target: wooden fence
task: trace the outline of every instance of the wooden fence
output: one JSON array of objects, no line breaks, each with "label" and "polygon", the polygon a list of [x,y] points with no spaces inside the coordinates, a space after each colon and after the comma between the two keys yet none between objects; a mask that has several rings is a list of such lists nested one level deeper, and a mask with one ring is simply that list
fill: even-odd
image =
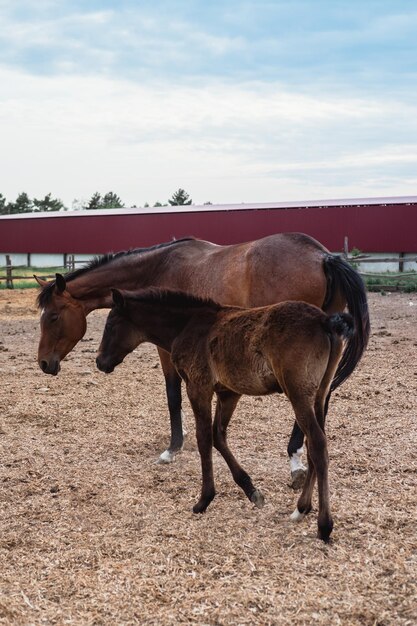
[{"label": "wooden fence", "polygon": [[[25,274],[23,275],[19,275],[19,269],[23,271],[28,269],[26,265],[13,266],[9,255],[6,255],[6,264],[4,267],[0,267],[0,283],[5,281],[7,289],[14,289],[13,281],[18,281],[20,280],[37,282],[33,274],[29,275]],[[85,261],[77,261],[74,259],[74,255],[68,255],[66,263],[66,271],[73,271],[76,263],[84,263]],[[42,274],[42,279],[51,279],[55,278],[55,274],[47,275]]]},{"label": "wooden fence", "polygon": [[[398,284],[383,284],[378,282],[378,288],[382,290],[401,290],[403,287],[403,282],[414,278],[417,282],[417,276],[416,272],[403,272],[404,262],[417,262],[417,256],[405,258],[399,257],[373,258],[363,254],[357,255],[349,255],[343,254],[344,258],[355,267],[356,267],[365,280],[370,279],[376,279],[380,280],[387,279],[393,279],[398,280]],[[33,275],[14,273],[17,271],[27,269],[27,266],[13,266],[9,255],[6,255],[6,266],[0,268],[0,283],[4,281],[6,284],[6,288],[13,289],[14,285],[13,282],[21,280],[28,281],[36,281]],[[397,263],[399,268],[399,272],[386,274],[382,273],[377,273],[361,272],[359,268],[360,263]],[[66,271],[73,271],[76,264],[86,263],[86,261],[76,261],[73,255],[68,255],[66,263]],[[42,279],[51,279],[55,278],[55,274],[50,275],[42,275]]]}]

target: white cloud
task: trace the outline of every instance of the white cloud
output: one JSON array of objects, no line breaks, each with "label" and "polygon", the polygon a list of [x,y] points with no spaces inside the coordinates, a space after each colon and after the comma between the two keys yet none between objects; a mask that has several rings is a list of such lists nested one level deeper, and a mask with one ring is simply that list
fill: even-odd
[{"label": "white cloud", "polygon": [[228,85],[218,81],[191,86],[158,83],[139,85],[128,81],[86,76],[38,77],[3,69],[0,73],[0,84],[7,87],[0,99],[2,193],[12,200],[21,190],[36,198],[51,192],[70,206],[74,198],[88,198],[96,191],[114,190],[128,205],[165,200],[179,186],[186,188],[197,203],[209,200],[216,202],[265,201],[354,195],[407,194],[415,191],[416,178],[409,170],[415,168],[417,125],[416,107],[392,100],[385,101],[324,95],[314,97],[290,91],[277,84],[251,83]]}]

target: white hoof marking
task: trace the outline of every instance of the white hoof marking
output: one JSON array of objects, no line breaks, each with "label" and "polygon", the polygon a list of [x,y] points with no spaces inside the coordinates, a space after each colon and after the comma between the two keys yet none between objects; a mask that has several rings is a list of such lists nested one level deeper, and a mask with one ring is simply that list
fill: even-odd
[{"label": "white hoof marking", "polygon": [[300,512],[297,507],[292,514],[290,516],[290,520],[293,522],[297,523],[301,521],[305,516],[305,514]]},{"label": "white hoof marking", "polygon": [[172,452],[167,449],[160,456],[157,462],[157,464],[168,464],[172,463],[175,459],[175,453]]},{"label": "white hoof marking", "polygon": [[185,415],[183,411],[181,409],[181,418],[182,426],[183,436],[185,436],[189,433],[188,432],[185,426]]},{"label": "white hoof marking", "polygon": [[298,470],[302,470],[305,472],[307,471],[307,467],[304,465],[302,461],[303,447],[300,447],[296,452],[291,455],[290,460],[290,468],[292,473]]},{"label": "white hoof marking", "polygon": [[258,508],[263,508],[265,503],[265,500],[263,495],[257,488],[252,494],[250,499],[253,504]]}]

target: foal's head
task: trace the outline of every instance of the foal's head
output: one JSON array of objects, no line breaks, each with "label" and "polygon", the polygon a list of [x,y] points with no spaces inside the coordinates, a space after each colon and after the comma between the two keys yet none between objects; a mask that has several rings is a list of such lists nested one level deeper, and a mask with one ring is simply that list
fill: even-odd
[{"label": "foal's head", "polygon": [[112,289],[113,307],[110,312],[107,319],[102,339],[98,351],[96,362],[98,369],[106,373],[112,373],[116,366],[123,362],[124,358],[131,352],[141,343],[146,341],[146,337],[141,329],[131,321],[129,314],[129,308],[127,300],[121,292],[116,289]]}]

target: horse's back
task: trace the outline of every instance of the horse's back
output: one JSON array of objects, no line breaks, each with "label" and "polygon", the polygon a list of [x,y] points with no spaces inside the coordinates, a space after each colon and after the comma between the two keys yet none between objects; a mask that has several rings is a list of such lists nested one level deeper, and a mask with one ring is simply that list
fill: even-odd
[{"label": "horse's back", "polygon": [[246,307],[262,306],[286,300],[303,300],[322,307],[326,294],[327,282],[323,267],[323,259],[328,250],[311,237],[298,233],[282,233],[245,243],[222,246],[201,240],[195,240],[186,242],[172,251],[169,265],[162,279],[165,285],[214,299],[221,303]]},{"label": "horse's back", "polygon": [[326,370],[330,346],[329,338],[325,330],[326,314],[318,307],[302,302],[291,301],[252,309],[236,310],[222,309],[207,335],[208,350],[201,350],[209,355],[213,378],[218,382],[239,393],[251,395],[260,395],[286,389],[285,374],[291,373],[291,378],[298,377],[297,372],[301,372],[301,380],[306,380],[305,372],[310,371],[309,381],[315,389]]},{"label": "horse's back", "polygon": [[261,306],[289,300],[295,300],[304,301],[321,307],[325,299],[327,282],[323,267],[323,260],[328,251],[314,239],[300,233],[283,233],[264,238],[253,242],[247,255],[248,307]]},{"label": "horse's back", "polygon": [[320,308],[303,302],[285,302],[271,307],[263,335],[263,350],[265,357],[271,365],[279,383],[286,394],[291,400],[300,395],[311,399],[315,397],[328,369],[333,342],[342,345],[339,337],[332,338],[327,323],[328,317]]}]

